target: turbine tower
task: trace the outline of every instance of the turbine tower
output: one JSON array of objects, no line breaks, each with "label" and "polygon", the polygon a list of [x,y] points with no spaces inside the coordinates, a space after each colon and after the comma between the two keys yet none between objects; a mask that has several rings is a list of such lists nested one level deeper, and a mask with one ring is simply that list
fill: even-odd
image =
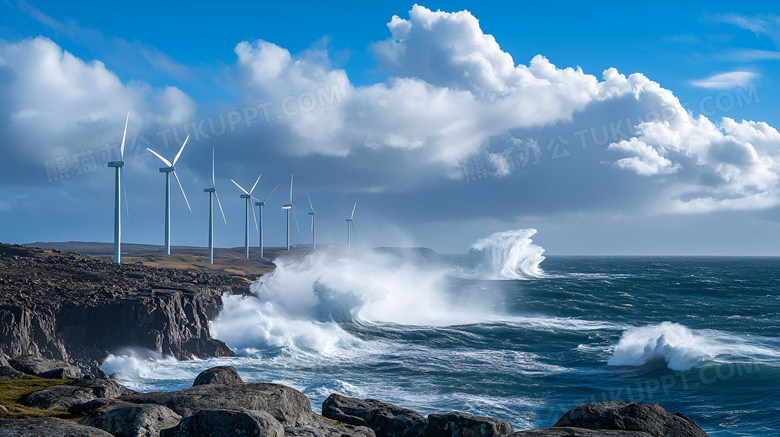
[{"label": "turbine tower", "polygon": [[312,212],[308,213],[311,217],[312,246],[312,250],[316,249],[316,226],[315,213],[308,191],[307,193],[307,197],[310,205],[311,211]]},{"label": "turbine tower", "polygon": [[293,205],[293,176],[291,173],[290,196],[290,203],[283,206],[283,210],[286,210],[287,214],[287,250],[290,251],[290,224],[289,219],[290,215],[290,211],[292,211],[293,216],[299,235],[300,232],[297,221],[295,217]]},{"label": "turbine tower", "polygon": [[348,247],[351,247],[351,230],[354,230],[355,237],[357,240],[357,233],[355,225],[353,220],[356,207],[356,201],[355,203],[350,218],[346,220],[348,224]]},{"label": "turbine tower", "polygon": [[227,224],[223,209],[216,190],[215,185],[214,158],[214,149],[212,149],[212,188],[204,188],[204,192],[209,193],[209,258],[209,264],[213,264],[213,197],[216,197],[218,205],[222,214],[225,225]]},{"label": "turbine tower", "polygon": [[265,203],[270,197],[273,193],[279,186],[278,184],[264,200],[255,202],[255,206],[258,206],[259,212],[260,222],[258,231],[259,235],[259,257],[262,258],[264,257],[264,251],[263,228],[263,210]]},{"label": "turbine tower", "polygon": [[165,254],[170,256],[170,174],[173,174],[180,188],[190,212],[192,211],[182,186],[174,168],[176,163],[180,157],[187,143],[189,136],[188,135],[179,151],[175,157],[172,163],[156,152],[148,148],[146,149],[159,158],[166,166],[159,169],[160,173],[165,173],[166,177],[165,194]]},{"label": "turbine tower", "polygon": [[108,167],[113,167],[116,169],[115,176],[115,201],[114,234],[114,259],[115,263],[121,263],[121,187],[121,171],[124,164],[124,149],[126,137],[127,127],[129,119],[129,113],[128,111],[122,142],[120,148],[120,160],[107,162]]},{"label": "turbine tower", "polygon": [[[251,190],[247,191],[233,180],[230,180],[244,193],[239,196],[246,201],[245,210],[245,256],[248,260],[249,256],[249,216],[250,208],[254,217],[254,210],[251,206],[252,193],[256,187],[262,175],[259,175],[256,181]],[[257,227],[257,221],[255,216],[255,223]]]}]

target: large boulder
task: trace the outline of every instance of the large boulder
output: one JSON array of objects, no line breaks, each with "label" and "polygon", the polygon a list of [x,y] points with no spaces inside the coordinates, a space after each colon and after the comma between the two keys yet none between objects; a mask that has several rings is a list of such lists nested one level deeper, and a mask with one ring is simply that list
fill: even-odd
[{"label": "large boulder", "polygon": [[707,437],[706,433],[694,422],[680,413],[673,414],[664,409],[660,404],[651,404],[636,402],[603,402],[601,403],[580,405],[569,411],[556,423],[553,427],[574,427],[598,430],[605,429],[609,430],[642,431],[654,436],[669,437]]},{"label": "large boulder", "polygon": [[284,426],[294,427],[307,425],[314,417],[310,402],[304,394],[292,388],[276,384],[266,383],[246,383],[234,385],[210,384],[197,386],[178,391],[164,392],[153,392],[120,397],[125,401],[135,403],[164,405],[184,417],[191,416],[201,410],[246,410],[267,412]]},{"label": "large boulder", "polygon": [[96,397],[90,389],[82,387],[62,385],[48,387],[42,390],[29,394],[22,399],[22,403],[28,406],[45,410],[68,411],[70,407],[93,400]]},{"label": "large boulder", "polygon": [[136,404],[117,402],[93,409],[90,414],[80,423],[86,425],[96,427],[108,432],[116,437],[159,437],[161,431],[178,425],[181,421],[182,417],[164,406],[151,404]]},{"label": "large boulder", "polygon": [[512,434],[512,437],[654,437],[647,433],[640,431],[604,430],[593,430],[582,428],[560,427],[521,431]]},{"label": "large boulder", "polygon": [[64,361],[43,358],[38,356],[27,355],[14,358],[8,360],[9,365],[17,370],[30,375],[39,375],[42,373],[52,370],[61,368],[70,367],[70,364]]},{"label": "large boulder", "polygon": [[310,424],[302,427],[285,427],[285,437],[342,437],[346,436],[351,437],[377,437],[372,429],[362,426],[357,426],[340,423],[317,416]]},{"label": "large boulder", "polygon": [[233,410],[202,410],[183,420],[178,426],[160,432],[160,437],[226,436],[243,435],[257,437],[284,437],[285,431],[281,423],[269,414],[261,411]]},{"label": "large boulder", "polygon": [[194,381],[193,386],[212,384],[239,384],[243,382],[235,367],[231,366],[220,366],[207,369],[199,374]]},{"label": "large boulder", "polygon": [[112,435],[102,430],[62,419],[52,418],[30,418],[26,419],[16,419],[6,420],[0,419],[0,436],[5,437],[28,437],[32,436],[39,437],[112,437]]},{"label": "large boulder", "polygon": [[428,420],[416,411],[373,399],[363,399],[353,398],[337,394],[332,394],[323,402],[322,413],[324,417],[346,424],[368,427],[373,430],[377,437],[411,437],[423,435],[428,424]]},{"label": "large boulder", "polygon": [[488,437],[507,436],[515,432],[511,424],[503,420],[495,418],[483,416],[479,416],[458,412],[452,412],[443,414],[430,414],[428,417],[427,437]]},{"label": "large boulder", "polygon": [[18,378],[26,374],[15,369],[10,366],[5,366],[0,364],[0,380],[6,380]]},{"label": "large boulder", "polygon": [[76,379],[81,378],[84,376],[82,371],[76,367],[71,365],[67,365],[62,367],[57,368],[40,373],[38,376],[49,379]]},{"label": "large boulder", "polygon": [[63,385],[51,386],[39,391],[27,395],[23,400],[23,404],[34,407],[47,410],[68,411],[71,407],[91,401],[97,398],[116,398],[123,395],[129,395],[137,393],[123,387],[113,380],[91,379],[80,379],[75,381],[73,385]]}]

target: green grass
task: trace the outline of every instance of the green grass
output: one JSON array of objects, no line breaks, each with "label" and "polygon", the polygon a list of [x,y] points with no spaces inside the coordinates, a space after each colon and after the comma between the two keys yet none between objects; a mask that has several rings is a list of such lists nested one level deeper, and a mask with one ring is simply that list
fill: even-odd
[{"label": "green grass", "polygon": [[0,404],[7,409],[10,413],[0,410],[0,418],[8,419],[9,418],[14,419],[30,417],[55,417],[63,419],[76,421],[84,417],[73,415],[67,412],[59,411],[44,410],[30,407],[22,404],[21,402],[24,397],[29,394],[56,385],[72,385],[74,381],[70,379],[59,380],[47,379],[35,376],[26,375],[22,377],[8,380],[0,380]]}]

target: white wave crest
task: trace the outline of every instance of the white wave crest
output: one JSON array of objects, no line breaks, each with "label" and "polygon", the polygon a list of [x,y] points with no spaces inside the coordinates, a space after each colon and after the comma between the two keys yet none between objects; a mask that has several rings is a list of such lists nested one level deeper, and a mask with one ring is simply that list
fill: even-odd
[{"label": "white wave crest", "polygon": [[544,249],[540,246],[533,244],[531,237],[538,232],[534,229],[520,229],[495,233],[485,238],[478,240],[471,245],[469,251],[481,272],[491,279],[525,279],[544,276],[544,272],[540,267],[541,262],[545,259],[543,255]]}]

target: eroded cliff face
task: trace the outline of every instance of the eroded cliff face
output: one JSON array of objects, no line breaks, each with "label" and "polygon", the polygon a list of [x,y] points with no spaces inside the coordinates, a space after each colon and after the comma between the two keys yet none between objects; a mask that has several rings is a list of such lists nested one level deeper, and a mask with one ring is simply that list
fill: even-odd
[{"label": "eroded cliff face", "polygon": [[207,321],[217,316],[222,307],[221,294],[242,287],[242,281],[234,277],[124,264],[118,265],[110,262],[57,251],[32,249],[20,246],[0,245],[0,351],[12,356],[29,355],[66,360],[93,371],[107,354],[128,347],[141,347],[183,359],[234,355],[222,341],[211,338]]}]

